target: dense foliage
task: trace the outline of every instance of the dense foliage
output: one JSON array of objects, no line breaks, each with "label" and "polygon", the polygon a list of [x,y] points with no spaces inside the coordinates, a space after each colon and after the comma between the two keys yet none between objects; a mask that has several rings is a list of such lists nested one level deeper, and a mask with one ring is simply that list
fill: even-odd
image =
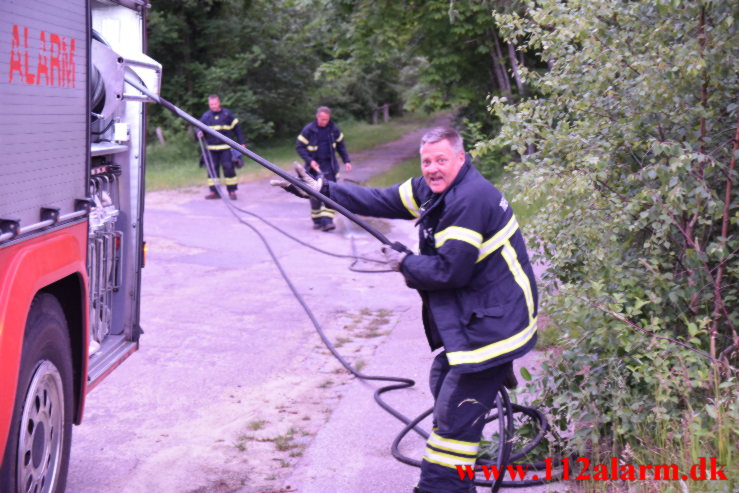
[{"label": "dense foliage", "polygon": [[526,72],[526,79],[542,96],[513,104],[498,96],[490,104],[504,124],[498,136],[480,145],[480,152],[509,146],[522,156],[514,171],[527,200],[545,199],[546,203],[526,236],[548,265],[544,300],[551,327],[561,334],[560,346],[550,357],[538,390],[559,422],[575,424],[573,445],[580,451],[603,443],[612,447],[603,454],[624,453],[632,459],[661,459],[665,463],[691,464],[701,456],[716,456],[736,471],[739,437],[739,395],[737,383],[739,304],[739,182],[736,168],[739,71],[735,2],[662,0],[617,3],[610,0],[539,0],[522,15],[497,15],[505,35],[551,62],[551,70],[541,74]]},{"label": "dense foliage", "polygon": [[[497,119],[487,111],[485,95],[500,94],[513,101],[527,94],[527,89],[520,76],[520,70],[526,66],[536,69],[545,69],[546,63],[519,50],[514,41],[507,42],[499,36],[499,28],[492,15],[493,10],[512,12],[521,7],[521,2],[513,0],[481,0],[473,1],[435,0],[429,1],[407,0],[326,0],[339,17],[340,28],[334,32],[330,44],[333,56],[317,70],[321,80],[330,84],[345,85],[361,85],[368,88],[367,94],[375,94],[375,103],[394,103],[392,110],[397,111],[403,105],[410,109],[427,111],[454,108],[457,121],[466,140],[473,142],[497,132]],[[484,173],[491,177],[499,173],[505,152],[481,156],[478,163]],[[380,70],[383,83],[368,87]]]},{"label": "dense foliage", "polygon": [[[319,105],[327,104],[336,110],[340,118],[349,117],[369,121],[382,105],[390,105],[390,114],[400,114],[404,108],[428,110],[456,107],[462,116],[475,122],[479,130],[489,135],[495,124],[485,106],[485,94],[498,93],[514,98],[526,91],[518,75],[519,66],[535,61],[501,39],[491,13],[494,7],[512,9],[520,2],[487,0],[467,2],[401,0],[159,0],[153,2],[148,21],[150,53],[164,64],[163,96],[198,116],[207,108],[207,95],[219,93],[225,105],[235,111],[252,139],[294,134]],[[154,107],[153,123],[169,129],[184,126]]]},{"label": "dense foliage", "polygon": [[[307,96],[316,85],[313,73],[319,63],[317,41],[305,27],[316,15],[307,3],[287,0],[159,0],[153,3],[148,22],[150,51],[153,57],[163,63],[163,96],[198,117],[207,109],[207,96],[214,93],[219,94],[224,105],[237,113],[248,139],[252,141],[273,135],[294,134],[312,116],[315,102]],[[153,123],[168,128],[184,128],[180,122],[158,108],[153,108]]]}]

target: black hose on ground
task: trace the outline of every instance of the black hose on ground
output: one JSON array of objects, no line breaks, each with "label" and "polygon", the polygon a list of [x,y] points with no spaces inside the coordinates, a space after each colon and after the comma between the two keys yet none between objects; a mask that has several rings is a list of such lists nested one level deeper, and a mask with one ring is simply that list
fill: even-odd
[{"label": "black hose on ground", "polygon": [[[409,388],[415,385],[415,381],[407,378],[387,376],[369,376],[357,370],[343,358],[328,338],[312,311],[294,285],[264,235],[253,225],[243,219],[238,212],[248,214],[294,241],[317,252],[338,258],[349,258],[354,260],[349,269],[359,272],[394,272],[390,270],[358,270],[353,268],[359,260],[384,264],[385,261],[352,255],[339,254],[319,248],[287,232],[257,214],[239,207],[227,199],[220,186],[216,184],[216,191],[224,203],[237,220],[254,231],[263,243],[289,288],[308,316],[325,346],[346,370],[360,380],[396,382],[376,389],[374,399],[383,409],[406,425],[401,431],[391,445],[391,454],[399,461],[419,468],[422,462],[408,457],[400,452],[400,443],[411,429],[426,440],[430,434],[417,425],[433,412],[433,407],[412,420],[395,409],[382,399],[382,394],[394,390]],[[491,481],[476,480],[475,485],[489,488],[495,493],[502,487],[520,487],[544,484],[543,480],[524,480],[506,481],[502,479],[506,469],[499,466],[508,464],[523,457],[539,443],[548,429],[548,424],[543,414],[536,409],[511,403],[506,389],[502,387],[496,399],[497,414],[487,417],[486,422],[499,420],[498,435],[500,439],[496,462],[478,458],[477,464],[497,466],[501,476]],[[514,433],[513,417],[515,413],[523,413],[539,423],[539,432],[533,441],[514,454],[510,443]],[[206,149],[201,138],[199,138],[201,150],[210,178],[218,179],[210,154]],[[537,468],[544,467],[543,461]]]},{"label": "black hose on ground", "polygon": [[[394,457],[404,463],[420,467],[420,462],[404,456],[399,450],[400,442],[407,432],[412,429],[426,440],[428,433],[417,424],[434,410],[428,410],[413,421],[386,403],[381,396],[388,391],[412,387],[416,384],[413,379],[389,376],[377,376],[365,375],[350,365],[338,352],[326,335],[312,311],[294,285],[264,235],[253,225],[243,219],[237,211],[245,212],[257,218],[291,238],[306,246],[306,243],[286,233],[279,228],[253,213],[237,208],[224,197],[221,187],[217,185],[216,190],[222,201],[238,221],[251,229],[261,240],[289,288],[308,316],[325,346],[346,370],[359,379],[370,381],[382,381],[395,383],[377,389],[374,394],[374,399],[381,407],[407,425],[392,444],[391,450]],[[366,222],[331,199],[315,191],[280,168],[232,140],[213,130],[164,99],[148,91],[142,83],[127,76],[125,81],[151,99],[206,133],[215,137],[310,195],[323,201],[365,230],[384,244],[396,247],[385,236]],[[487,422],[499,419],[499,441],[497,466],[508,465],[513,457],[523,453],[511,454],[510,440],[513,436],[514,405],[517,411],[538,419],[540,431],[536,438],[526,447],[529,451],[536,446],[544,435],[548,426],[543,414],[532,408],[512,404],[504,387],[496,397],[497,415],[487,418]],[[491,491],[496,492],[502,487],[518,487],[545,484],[544,479],[532,480],[503,481],[502,475],[492,481],[475,481],[476,486],[491,487]],[[218,176],[209,155],[200,139],[201,148],[210,178],[218,179]],[[334,256],[341,256],[317,248],[310,245],[314,250]],[[480,459],[477,464],[490,463]],[[499,471],[504,471],[504,467],[499,467]]]}]

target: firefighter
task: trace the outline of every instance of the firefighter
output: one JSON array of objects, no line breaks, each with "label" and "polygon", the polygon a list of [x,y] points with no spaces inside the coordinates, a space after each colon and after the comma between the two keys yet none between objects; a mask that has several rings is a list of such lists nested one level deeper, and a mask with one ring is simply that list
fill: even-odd
[{"label": "firefighter", "polygon": [[[315,120],[304,127],[298,136],[296,142],[296,150],[298,154],[305,162],[305,168],[315,179],[321,174],[325,181],[336,182],[339,175],[339,166],[336,154],[337,150],[343,161],[347,172],[351,171],[352,167],[346,148],[343,134],[337,125],[331,121],[331,109],[325,106],[321,106],[316,111]],[[321,201],[310,197],[310,203],[313,228],[328,231],[335,229],[333,219],[335,211],[329,208]]]},{"label": "firefighter", "polygon": [[[208,182],[211,192],[204,198],[209,199],[219,199],[216,189],[219,179],[221,166],[223,169],[224,180],[230,200],[236,200],[238,185],[235,169],[238,163],[234,161],[230,146],[210,135],[204,135],[214,168],[215,177],[209,175]],[[229,109],[221,107],[221,102],[218,95],[213,94],[208,97],[209,110],[201,116],[200,121],[212,129],[237,142],[241,145],[245,145],[239,121]],[[202,139],[204,132],[198,131],[197,135]]]},{"label": "firefighter", "polygon": [[[357,214],[379,217],[414,219],[419,227],[419,254],[400,252],[383,245],[383,252],[392,268],[402,273],[407,285],[420,293],[422,300],[422,320],[431,350],[441,349],[434,359],[430,370],[430,386],[434,398],[433,431],[428,439],[422,462],[420,480],[414,492],[476,492],[470,479],[460,479],[457,466],[474,466],[485,421],[483,417],[493,407],[497,390],[512,377],[512,361],[530,351],[536,343],[537,290],[524,239],[510,205],[503,195],[471,165],[469,156],[464,152],[462,138],[455,130],[438,128],[425,133],[420,146],[422,176],[385,189],[367,188],[346,184],[325,183],[297,170],[300,177],[305,183]],[[287,182],[274,182],[285,188]]]}]

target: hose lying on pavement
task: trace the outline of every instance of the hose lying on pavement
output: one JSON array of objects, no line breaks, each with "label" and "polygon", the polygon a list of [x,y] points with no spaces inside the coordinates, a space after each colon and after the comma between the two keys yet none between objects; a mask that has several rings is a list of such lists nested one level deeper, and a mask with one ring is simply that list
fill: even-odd
[{"label": "hose lying on pavement", "polygon": [[[394,390],[409,388],[415,385],[415,381],[407,378],[386,376],[369,376],[357,370],[343,358],[329,339],[310,308],[292,282],[264,235],[253,225],[240,216],[239,212],[254,217],[297,243],[323,254],[338,258],[354,259],[349,268],[356,272],[394,272],[390,269],[374,270],[362,270],[355,268],[356,263],[361,261],[385,264],[386,261],[358,256],[352,243],[353,254],[349,255],[334,253],[315,246],[289,233],[257,214],[237,206],[227,199],[219,185],[215,185],[217,192],[224,203],[237,220],[254,231],[263,243],[289,288],[308,316],[325,346],[346,370],[357,378],[362,380],[396,382],[391,385],[381,387],[374,392],[374,399],[381,407],[406,425],[397,436],[391,446],[392,455],[399,461],[419,468],[422,462],[404,455],[399,450],[401,442],[411,429],[424,438],[428,439],[429,433],[420,427],[419,423],[433,412],[433,407],[412,420],[395,409],[382,399],[382,394]],[[521,459],[539,443],[548,429],[547,420],[541,412],[534,408],[511,403],[506,389],[502,387],[496,399],[497,414],[486,417],[486,423],[499,419],[498,435],[500,439],[497,461],[493,462],[483,459],[477,459],[477,465],[506,465]],[[523,413],[539,423],[539,431],[536,437],[520,451],[512,453],[510,442],[514,434],[513,417],[514,413]],[[500,475],[496,481],[475,481],[476,486],[491,487],[491,491],[497,491],[501,487],[520,487],[544,484],[544,480],[527,480],[507,481],[503,480],[504,468],[499,467]],[[209,153],[205,148],[202,139],[199,140],[204,161],[208,169],[209,176],[214,179],[218,178]],[[529,464],[529,471],[535,472],[545,467],[544,462]]]},{"label": "hose lying on pavement", "polygon": [[[376,376],[366,375],[351,366],[338,352],[327,336],[310,308],[292,282],[264,235],[254,226],[239,215],[238,210],[257,218],[294,240],[319,252],[337,257],[345,257],[378,263],[385,263],[377,260],[331,253],[313,246],[285,232],[270,222],[251,212],[238,208],[225,198],[221,186],[217,185],[216,190],[222,201],[238,221],[251,229],[261,240],[289,288],[308,316],[325,346],[346,370],[361,380],[393,382],[376,390],[373,398],[381,407],[406,425],[391,446],[392,455],[403,463],[420,467],[420,461],[405,456],[399,450],[400,441],[412,429],[426,440],[430,435],[417,424],[432,412],[432,408],[413,420],[393,408],[382,399],[382,394],[394,390],[412,387],[416,383],[412,379],[389,376]],[[489,487],[494,492],[503,487],[519,487],[543,484],[544,479],[534,480],[503,481],[504,466],[522,457],[539,443],[548,429],[548,424],[542,413],[535,409],[511,403],[507,391],[502,386],[496,398],[497,414],[487,417],[485,422],[499,421],[499,442],[497,460],[492,462],[479,458],[477,463],[499,466],[499,475],[491,481],[475,481],[476,486]],[[215,137],[307,193],[323,201],[378,239],[381,243],[395,247],[399,245],[391,242],[380,232],[336,202],[317,192],[265,159],[210,128],[164,99],[150,92],[133,71],[126,73],[125,81],[151,99],[204,132]],[[515,412],[523,413],[539,423],[539,434],[522,450],[512,454],[511,445],[514,430],[513,421]],[[214,179],[218,177],[209,155],[200,140],[201,148],[209,176]],[[543,463],[530,464],[538,470],[543,467]]]}]

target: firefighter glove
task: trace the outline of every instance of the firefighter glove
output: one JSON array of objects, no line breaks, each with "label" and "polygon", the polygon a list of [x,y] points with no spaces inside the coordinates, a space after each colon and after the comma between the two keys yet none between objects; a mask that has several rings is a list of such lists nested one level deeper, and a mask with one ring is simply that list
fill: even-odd
[{"label": "firefighter glove", "polygon": [[403,261],[410,253],[406,247],[397,242],[392,245],[382,245],[381,250],[386,259],[388,265],[392,270],[400,272]]},{"label": "firefighter glove", "polygon": [[[323,179],[319,176],[318,178],[314,178],[308,173],[305,170],[299,163],[295,163],[295,170],[299,180],[301,181],[310,188],[320,193],[324,184]],[[285,180],[270,180],[270,184],[273,186],[278,186],[295,195],[302,198],[310,198],[309,194],[299,187]]]},{"label": "firefighter glove", "polygon": [[297,187],[285,180],[280,180],[274,179],[269,181],[272,186],[278,186],[282,188],[286,191],[295,195],[301,198],[309,198],[309,195],[301,189]]},{"label": "firefighter glove", "polygon": [[323,180],[320,174],[319,174],[318,178],[314,178],[307,172],[303,166],[298,163],[294,163],[295,169],[299,179],[305,184],[316,192],[321,193],[323,185]]}]

